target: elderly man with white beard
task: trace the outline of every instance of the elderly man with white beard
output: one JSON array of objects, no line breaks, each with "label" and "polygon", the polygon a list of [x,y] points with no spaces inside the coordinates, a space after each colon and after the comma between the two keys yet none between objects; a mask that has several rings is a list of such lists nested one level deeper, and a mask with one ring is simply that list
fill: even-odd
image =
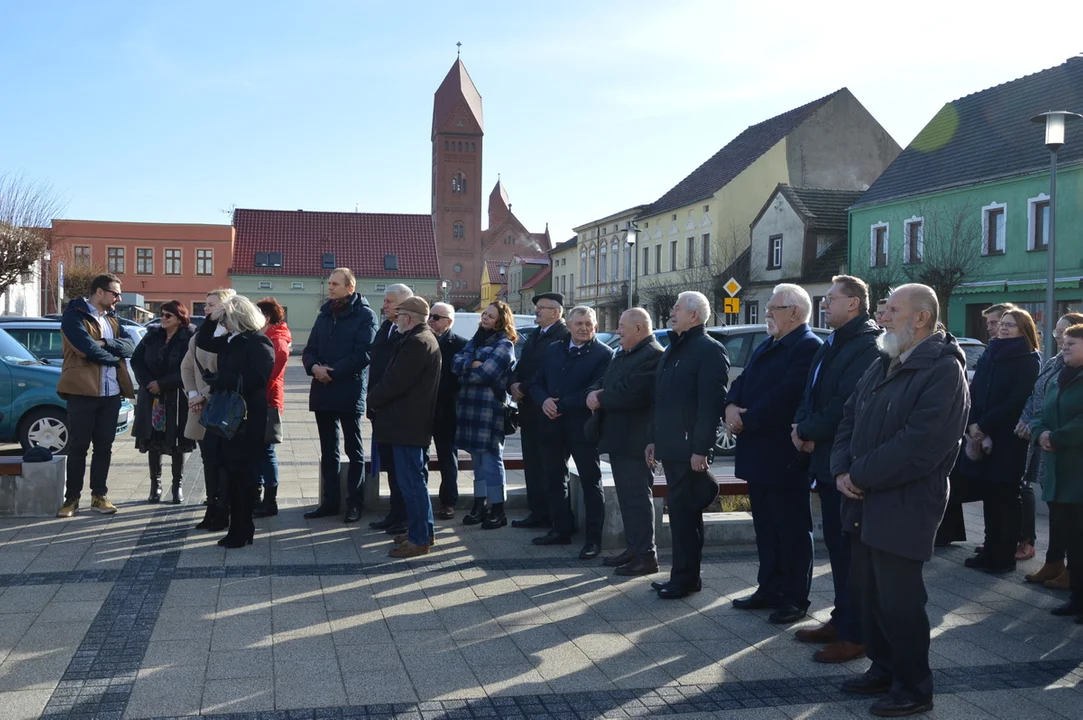
[{"label": "elderly man with white beard", "polygon": [[888,299],[882,320],[886,332],[878,340],[882,358],[870,367],[847,402],[833,448],[831,469],[843,498],[842,529],[852,534],[851,589],[871,665],[865,674],[843,684],[844,692],[868,695],[885,694],[869,710],[879,717],[903,717],[932,710],[933,683],[929,663],[930,627],[925,608],[927,596],[922,577],[923,564],[932,558],[934,537],[948,501],[948,475],[957,457],[970,406],[964,353],[938,323],[939,307],[935,292],[926,285],[909,284],[896,289]]}]

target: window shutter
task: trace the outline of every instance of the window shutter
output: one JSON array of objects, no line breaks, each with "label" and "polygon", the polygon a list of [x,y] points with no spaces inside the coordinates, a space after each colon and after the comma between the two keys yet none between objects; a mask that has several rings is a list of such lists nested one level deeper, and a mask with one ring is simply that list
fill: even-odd
[{"label": "window shutter", "polygon": [[908,223],[904,223],[904,235],[903,240],[904,244],[903,255],[903,263],[911,263],[910,250],[910,244],[909,240],[912,229],[912,224]]},{"label": "window shutter", "polygon": [[997,215],[996,232],[996,247],[997,251],[1003,253],[1006,249],[1006,208]]},{"label": "window shutter", "polygon": [[921,263],[924,259],[924,220],[918,225],[917,236],[917,260]]},{"label": "window shutter", "polygon": [[870,226],[870,267],[875,267],[877,263],[876,232],[876,226]]},{"label": "window shutter", "polygon": [[889,226],[884,225],[884,230],[883,253],[885,258],[886,264],[890,264],[889,241]]}]

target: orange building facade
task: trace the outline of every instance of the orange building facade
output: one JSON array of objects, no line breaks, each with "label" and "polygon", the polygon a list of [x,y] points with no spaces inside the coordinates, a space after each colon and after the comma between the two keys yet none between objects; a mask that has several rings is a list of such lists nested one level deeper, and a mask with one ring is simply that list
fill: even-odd
[{"label": "orange building facade", "polygon": [[121,222],[68,220],[54,220],[52,224],[52,261],[62,260],[67,268],[83,264],[119,275],[124,293],[136,293],[143,296],[145,309],[155,313],[162,303],[180,299],[193,314],[201,314],[206,295],[210,290],[230,286],[229,271],[232,263],[234,228],[229,225]]}]

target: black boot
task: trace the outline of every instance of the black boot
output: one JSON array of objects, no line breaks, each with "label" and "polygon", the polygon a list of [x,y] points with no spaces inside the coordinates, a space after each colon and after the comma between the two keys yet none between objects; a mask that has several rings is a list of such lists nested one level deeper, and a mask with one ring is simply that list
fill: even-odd
[{"label": "black boot", "polygon": [[216,532],[230,528],[231,522],[230,506],[231,499],[224,472],[220,469],[215,470],[217,477],[215,485],[217,491],[213,507],[214,518],[205,529],[211,532]]},{"label": "black boot", "polygon": [[257,518],[261,518],[275,516],[278,514],[277,498],[277,487],[265,487],[263,501],[253,510],[252,517]]},{"label": "black boot", "polygon": [[255,487],[245,487],[243,482],[233,486],[238,490],[231,499],[230,514],[230,529],[226,536],[219,540],[217,544],[227,548],[238,548],[252,544],[254,536],[254,525],[252,517],[255,494]]},{"label": "black boot", "polygon": [[184,499],[182,489],[182,484],[185,462],[185,454],[180,452],[173,452],[171,456],[172,486],[172,504],[177,505],[183,503]]},{"label": "black boot", "polygon": [[463,517],[463,525],[467,526],[481,524],[486,518],[486,499],[483,497],[476,497],[472,507],[468,514]]},{"label": "black boot", "polygon": [[495,529],[506,526],[508,521],[504,511],[504,503],[493,503],[487,516],[482,523],[482,529],[488,530]]},{"label": "black boot", "polygon": [[162,476],[162,458],[161,454],[154,451],[148,451],[148,460],[151,484],[148,503],[155,504],[160,502],[162,495],[161,474]]}]

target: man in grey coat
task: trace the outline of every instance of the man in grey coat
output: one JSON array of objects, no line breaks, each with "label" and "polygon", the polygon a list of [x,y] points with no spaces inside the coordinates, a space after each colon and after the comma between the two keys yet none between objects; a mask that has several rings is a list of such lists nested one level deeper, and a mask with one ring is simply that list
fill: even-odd
[{"label": "man in grey coat", "polygon": [[594,413],[592,419],[600,427],[598,452],[608,454],[625,531],[627,549],[618,555],[605,558],[603,564],[615,568],[616,575],[637,576],[658,572],[658,566],[654,540],[653,474],[644,457],[652,415],[656,368],[664,350],[654,337],[650,315],[641,308],[631,308],[621,315],[617,329],[621,348],[610,362],[600,386],[587,395],[587,405]]},{"label": "man in grey coat", "polygon": [[927,598],[922,576],[923,564],[932,558],[935,533],[947,506],[948,476],[958,454],[970,406],[965,356],[953,337],[938,328],[939,307],[935,292],[925,285],[911,284],[898,288],[889,296],[882,320],[886,332],[877,340],[882,356],[865,373],[847,403],[833,446],[831,466],[839,492],[843,495],[842,530],[853,534],[851,586],[855,608],[861,620],[867,655],[873,664],[865,674],[843,684],[843,691],[864,695],[886,694],[870,708],[874,716],[903,717],[932,710],[933,683],[929,663],[930,626],[925,609]]}]

